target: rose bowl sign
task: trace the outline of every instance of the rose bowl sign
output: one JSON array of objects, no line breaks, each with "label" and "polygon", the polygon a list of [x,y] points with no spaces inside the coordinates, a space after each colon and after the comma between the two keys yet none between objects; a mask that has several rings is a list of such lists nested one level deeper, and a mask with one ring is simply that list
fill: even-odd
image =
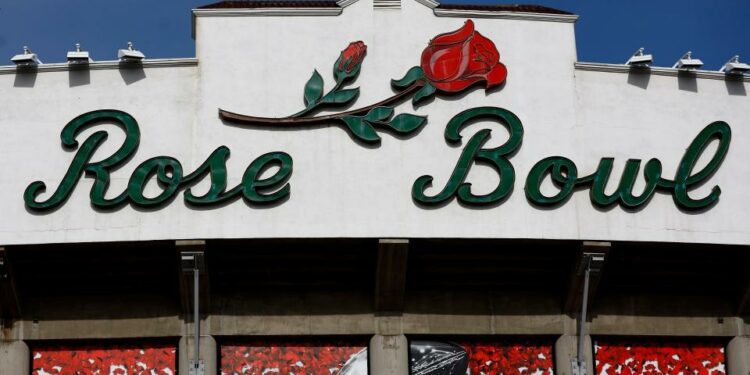
[{"label": "rose bowl sign", "polygon": [[[136,167],[123,191],[108,194],[111,173],[129,161],[140,144],[140,128],[134,116],[115,108],[87,112],[71,120],[62,130],[61,141],[66,149],[76,150],[76,154],[59,184],[47,199],[40,200],[39,195],[47,188],[43,180],[28,184],[23,196],[27,209],[46,213],[65,203],[84,174],[95,179],[90,194],[90,202],[96,209],[113,209],[126,204],[142,207],[158,207],[166,204],[181,192],[186,203],[192,206],[215,206],[241,198],[252,204],[282,203],[291,194],[293,181],[293,155],[280,151],[265,153],[249,164],[237,185],[230,186],[226,163],[231,151],[227,146],[219,146],[193,171],[186,171],[175,157],[159,156],[148,159]],[[355,141],[364,145],[380,142],[379,130],[404,135],[414,134],[427,123],[427,117],[409,113],[396,113],[396,106],[410,98],[415,108],[431,103],[429,99],[438,93],[454,96],[478,85],[483,86],[489,95],[502,86],[509,73],[495,44],[476,30],[473,21],[469,20],[457,30],[435,36],[422,52],[419,65],[407,69],[402,77],[391,81],[394,94],[377,102],[352,109],[359,97],[360,87],[352,87],[365,65],[367,46],[361,41],[353,42],[343,50],[333,65],[334,86],[327,89],[319,72],[315,69],[303,89],[304,107],[292,115],[280,118],[245,115],[219,109],[219,116],[225,123],[244,127],[299,128],[335,125],[345,128]],[[654,157],[641,166],[641,160],[629,158],[617,183],[610,182],[615,158],[603,157],[594,171],[588,174],[580,173],[574,161],[561,156],[546,157],[534,164],[525,178],[524,189],[528,203],[540,207],[561,205],[577,190],[588,189],[592,204],[599,207],[618,205],[628,208],[637,208],[647,204],[657,191],[670,194],[676,206],[685,210],[705,210],[716,204],[721,193],[720,186],[713,186],[707,194],[695,196],[691,190],[706,183],[719,168],[728,151],[731,139],[731,129],[725,121],[714,121],[706,126],[686,148],[673,179],[665,178],[662,173],[662,162]],[[483,106],[466,109],[454,115],[445,125],[444,137],[451,146],[463,143],[462,130],[470,124],[493,122],[507,128],[509,138],[497,147],[487,147],[492,131],[484,128],[467,139],[448,181],[433,196],[425,192],[435,179],[430,175],[419,176],[412,184],[412,199],[419,205],[438,205],[454,199],[471,206],[486,206],[501,203],[512,193],[516,178],[512,157],[520,151],[524,135],[524,127],[519,117],[508,108]],[[108,140],[106,131],[95,131],[79,144],[77,137],[84,131],[94,128],[103,122],[114,122],[125,132],[125,139],[116,151],[102,160],[92,162],[92,155]],[[499,178],[496,186],[488,193],[476,194],[469,179],[470,170],[477,164],[489,165]],[[707,164],[699,165],[698,161],[714,140],[719,142]],[[155,179],[161,191],[157,196],[147,196],[144,192],[147,184]],[[194,194],[191,187],[206,180],[211,184],[206,193]],[[633,191],[641,174],[646,187],[638,194]],[[541,188],[546,181],[551,181],[556,190],[553,195]],[[278,167],[270,176],[263,173],[272,167]]]}]

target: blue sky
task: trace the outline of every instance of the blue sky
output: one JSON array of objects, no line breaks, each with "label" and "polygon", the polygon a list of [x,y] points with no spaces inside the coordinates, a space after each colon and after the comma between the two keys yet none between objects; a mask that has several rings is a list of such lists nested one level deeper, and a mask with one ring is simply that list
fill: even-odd
[{"label": "blue sky", "polygon": [[[544,5],[573,12],[581,16],[576,26],[579,61],[622,63],[639,47],[643,46],[655,56],[655,66],[669,66],[688,50],[705,62],[704,69],[715,70],[734,54],[738,54],[746,61],[750,61],[750,2],[742,0],[523,0],[518,2],[475,0],[449,0],[454,3],[520,3]],[[194,42],[190,35],[191,22],[190,9],[214,1],[170,0],[0,0],[0,65],[10,64],[9,57],[20,52],[24,45],[29,45],[44,62],[64,62],[66,51],[71,50],[76,42],[80,42],[95,60],[111,60],[116,58],[116,50],[131,41],[150,58],[185,57],[194,56]]]}]

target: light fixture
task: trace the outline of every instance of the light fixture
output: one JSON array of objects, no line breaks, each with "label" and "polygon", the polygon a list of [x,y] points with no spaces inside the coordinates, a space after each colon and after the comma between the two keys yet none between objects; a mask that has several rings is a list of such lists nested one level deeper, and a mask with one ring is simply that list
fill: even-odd
[{"label": "light fixture", "polygon": [[191,273],[197,270],[199,272],[205,272],[204,253],[201,251],[184,251],[180,254],[181,262],[181,268],[183,273]]},{"label": "light fixture", "polygon": [[692,57],[692,52],[688,51],[674,64],[672,68],[683,70],[692,71],[699,69],[704,63],[700,60]]},{"label": "light fixture", "polygon": [[118,50],[118,59],[122,62],[129,62],[134,63],[141,62],[146,56],[140,51],[133,49],[133,43],[128,41],[127,49],[122,49]]},{"label": "light fixture", "polygon": [[82,51],[80,43],[76,43],[75,48],[76,46],[76,51],[69,51],[67,54],[67,60],[69,64],[73,64],[78,65],[87,64],[94,61],[90,57],[88,51]]},{"label": "light fixture", "polygon": [[730,59],[720,70],[720,72],[723,72],[728,75],[742,75],[748,71],[750,71],[750,65],[743,63],[739,62],[739,57],[740,56],[736,55]]},{"label": "light fixture", "polygon": [[11,61],[20,67],[30,67],[35,66],[42,63],[38,58],[36,54],[31,52],[31,50],[27,46],[23,46],[23,53],[16,55],[11,58]]},{"label": "light fixture", "polygon": [[632,67],[641,68],[648,68],[653,61],[653,56],[649,54],[644,54],[644,49],[645,48],[641,47],[629,58],[625,64]]},{"label": "light fixture", "polygon": [[604,264],[606,257],[606,253],[588,252],[584,252],[578,267],[577,271],[578,275],[583,275],[587,269],[592,273],[596,273],[600,272]]}]

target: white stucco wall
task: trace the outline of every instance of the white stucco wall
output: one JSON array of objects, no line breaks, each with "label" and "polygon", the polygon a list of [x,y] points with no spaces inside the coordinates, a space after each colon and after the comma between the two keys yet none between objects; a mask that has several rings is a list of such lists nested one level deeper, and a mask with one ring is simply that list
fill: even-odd
[{"label": "white stucco wall", "polygon": [[[628,74],[577,70],[573,23],[473,17],[477,31],[494,41],[510,74],[503,89],[487,93],[479,87],[455,98],[441,97],[415,110],[408,101],[395,111],[429,115],[429,123],[415,136],[401,140],[381,131],[382,143],[370,148],[354,142],[344,129],[336,126],[285,130],[245,128],[224,124],[217,116],[218,108],[249,115],[282,117],[302,109],[302,89],[314,68],[320,72],[329,88],[332,84],[331,69],[340,51],[352,41],[362,40],[369,46],[360,76],[352,86],[362,88],[354,109],[393,95],[389,82],[419,63],[421,52],[435,35],[460,28],[465,18],[436,17],[432,10],[412,0],[403,0],[401,10],[372,10],[372,1],[360,0],[336,16],[275,16],[195,17],[198,66],[144,68],[145,78],[131,82],[117,70],[91,70],[89,83],[72,85],[70,72],[39,72],[33,85],[18,85],[16,74],[0,74],[0,96],[4,98],[0,119],[0,158],[3,170],[0,180],[0,244],[170,239],[181,238],[358,237],[544,238],[696,242],[750,244],[750,206],[741,193],[750,181],[747,123],[748,101],[734,85],[731,93],[723,80],[696,79],[693,86],[678,87],[677,77],[651,76],[646,89],[628,82]],[[294,158],[290,200],[276,206],[258,208],[238,201],[211,209],[193,209],[183,203],[181,193],[171,204],[153,211],[125,206],[113,212],[97,212],[89,203],[90,179],[82,179],[68,202],[56,211],[44,214],[30,213],[23,204],[23,190],[35,179],[48,183],[47,197],[64,173],[74,154],[61,150],[59,132],[69,120],[84,112],[106,108],[127,111],[140,123],[141,144],[133,160],[114,174],[110,197],[121,191],[135,166],[157,155],[175,156],[189,173],[221,144],[233,151],[228,162],[230,188],[238,183],[246,166],[255,158],[270,151],[284,151]],[[697,194],[717,184],[723,189],[720,203],[706,213],[690,214],[678,210],[670,196],[660,193],[642,210],[630,213],[618,207],[600,211],[591,204],[587,191],[578,191],[570,201],[555,209],[537,209],[526,200],[523,188],[528,169],[545,156],[562,155],[575,161],[581,174],[591,174],[602,157],[617,157],[611,182],[616,183],[626,158],[660,158],[666,178],[671,178],[685,148],[703,127],[715,120],[728,121],[734,132],[730,151],[719,172]],[[432,195],[445,184],[463,148],[446,145],[443,133],[449,119],[460,111],[477,106],[500,106],[513,112],[521,118],[526,132],[519,152],[511,158],[516,172],[515,190],[502,205],[481,209],[465,207],[454,201],[440,208],[426,208],[413,203],[410,190],[415,179],[426,173],[435,177]],[[468,178],[479,194],[493,189],[498,177],[485,167],[474,167]],[[464,142],[482,127],[494,129],[489,146],[501,144],[508,135],[499,124],[479,123],[464,130]],[[109,141],[96,155],[109,155],[124,137],[114,126]],[[208,188],[205,180],[195,192]]]}]

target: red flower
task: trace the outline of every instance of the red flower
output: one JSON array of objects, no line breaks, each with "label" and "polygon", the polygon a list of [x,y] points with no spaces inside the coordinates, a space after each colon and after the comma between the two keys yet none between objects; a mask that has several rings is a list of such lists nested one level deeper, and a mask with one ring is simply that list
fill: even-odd
[{"label": "red flower", "polygon": [[441,34],[434,38],[423,52],[421,58],[421,67],[426,77],[432,85],[444,92],[458,92],[477,82],[485,82],[487,89],[501,84],[507,76],[507,70],[504,64],[499,62],[500,55],[493,42],[474,30],[474,22],[468,19],[462,28],[450,33]]},{"label": "red flower", "polygon": [[352,73],[358,68],[365,56],[367,47],[362,41],[357,41],[355,42],[351,42],[347,48],[342,51],[338,60],[335,68],[337,72],[346,73]]}]

